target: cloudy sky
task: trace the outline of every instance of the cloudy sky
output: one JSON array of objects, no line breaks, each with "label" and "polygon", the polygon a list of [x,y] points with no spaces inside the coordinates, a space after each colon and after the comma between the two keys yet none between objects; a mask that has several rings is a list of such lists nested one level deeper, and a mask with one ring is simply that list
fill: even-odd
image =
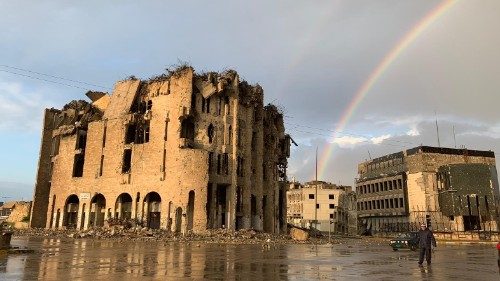
[{"label": "cloudy sky", "polygon": [[[31,198],[35,178],[43,107],[59,108],[72,99],[82,99],[87,89],[110,91],[115,81],[131,75],[146,78],[162,72],[179,61],[187,61],[198,71],[236,69],[243,79],[264,86],[266,102],[272,102],[284,109],[287,130],[299,145],[293,148],[288,173],[300,181],[313,180],[316,147],[321,161],[320,180],[353,185],[358,162],[419,145],[437,145],[435,119],[439,120],[441,146],[454,147],[453,125],[456,133],[456,145],[472,149],[493,150],[500,154],[500,16],[500,2],[495,0],[446,2],[440,1],[352,1],[186,1],[182,3],[162,1],[105,1],[86,1],[76,4],[65,1],[0,1],[0,201],[16,198]],[[352,112],[341,132],[336,131],[358,91],[376,73],[376,78]],[[382,71],[376,72],[387,56],[412,34],[411,40],[393,56]]]}]

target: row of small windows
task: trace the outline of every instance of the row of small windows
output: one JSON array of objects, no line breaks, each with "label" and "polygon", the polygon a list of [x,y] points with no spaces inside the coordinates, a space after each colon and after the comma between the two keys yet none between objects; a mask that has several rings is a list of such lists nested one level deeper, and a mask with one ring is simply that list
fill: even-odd
[{"label": "row of small windows", "polygon": [[[216,169],[217,174],[219,175],[223,174],[224,175],[228,175],[229,173],[229,157],[228,153],[218,154],[217,155],[213,152],[209,152],[208,157],[208,169],[210,173],[214,171],[214,167],[215,157],[217,158]],[[236,171],[238,176],[243,177],[244,175],[244,158],[239,156],[237,158],[237,167]]]},{"label": "row of small windows", "polygon": [[370,164],[366,166],[368,172],[373,171],[380,169],[386,168],[399,165],[403,163],[403,158],[394,158],[396,159],[391,159],[386,161]]},{"label": "row of small windows", "polygon": [[395,180],[391,180],[380,182],[370,184],[360,185],[357,188],[358,194],[366,194],[379,192],[395,190],[404,188],[403,187],[402,183],[402,179],[399,179]]},{"label": "row of small windows", "polygon": [[[309,194],[308,197],[310,199],[315,199],[315,194]],[[328,199],[332,199],[333,201],[334,197],[334,194],[328,194]]]},{"label": "row of small windows", "polygon": [[359,202],[357,202],[357,209],[360,210],[369,210],[386,209],[403,208],[404,206],[404,200],[401,196],[401,198],[394,198],[375,200]]},{"label": "row of small windows", "polygon": [[[331,209],[335,209],[335,204],[328,204],[330,210]],[[316,204],[316,209],[320,209],[320,206],[321,204]],[[325,205],[327,204],[322,204],[324,205]]]},{"label": "row of small windows", "polygon": [[[301,218],[303,217],[301,213],[302,211],[298,212],[296,212],[291,215],[294,218]],[[335,212],[331,213],[329,215],[330,220],[331,219],[336,219],[337,217],[337,213]]]}]

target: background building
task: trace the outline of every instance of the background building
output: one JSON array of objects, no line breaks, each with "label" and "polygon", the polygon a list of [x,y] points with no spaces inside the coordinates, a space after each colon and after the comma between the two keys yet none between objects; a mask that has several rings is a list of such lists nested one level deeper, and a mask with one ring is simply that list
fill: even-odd
[{"label": "background building", "polygon": [[321,181],[311,181],[302,185],[296,182],[292,182],[287,193],[287,200],[288,204],[287,213],[287,222],[296,226],[308,228],[312,227],[324,232],[330,231],[340,234],[347,234],[349,230],[349,223],[356,225],[356,219],[350,221],[350,215],[355,209],[355,200],[353,201],[352,187],[348,186],[339,186],[334,184]]},{"label": "background building", "polygon": [[240,80],[238,74],[232,70],[221,73],[196,74],[190,66],[182,66],[166,74],[143,81],[132,77],[116,84],[112,95],[100,92],[87,92],[92,102],[72,101],[61,109],[46,109],[31,219],[31,227],[63,228],[85,228],[103,225],[106,219],[133,219],[151,228],[163,228],[178,232],[194,231],[199,232],[213,228],[226,228],[230,229],[251,228],[276,233],[286,230],[285,216],[286,200],[286,172],[290,138],[285,133],[282,113],[273,105],[263,106],[263,89]]},{"label": "background building", "polygon": [[482,151],[421,146],[415,148],[381,157],[359,164],[358,169],[359,177],[356,184],[358,216],[362,230],[375,232],[380,231],[387,232],[417,230],[421,223],[426,223],[436,231],[441,231],[445,232],[479,230],[498,231],[499,197],[498,181],[495,163],[495,154],[491,151]]}]

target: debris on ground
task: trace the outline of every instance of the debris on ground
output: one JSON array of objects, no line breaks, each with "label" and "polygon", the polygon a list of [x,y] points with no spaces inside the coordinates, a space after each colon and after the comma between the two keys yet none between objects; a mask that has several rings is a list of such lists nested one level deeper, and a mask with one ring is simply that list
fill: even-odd
[{"label": "debris on ground", "polygon": [[[105,239],[120,240],[149,241],[153,240],[158,241],[215,243],[234,244],[327,244],[329,240],[325,238],[293,239],[293,236],[288,234],[278,235],[271,234],[250,229],[246,229],[234,231],[225,229],[216,229],[208,230],[200,234],[188,233],[184,234],[171,232],[164,229],[152,229],[138,225],[129,227],[126,225],[111,225],[107,227],[90,228],[86,230],[62,229],[57,230],[37,228],[14,230],[14,236],[43,237],[50,238],[91,239]],[[331,239],[331,244],[339,244],[341,240],[346,238],[336,237]]]}]

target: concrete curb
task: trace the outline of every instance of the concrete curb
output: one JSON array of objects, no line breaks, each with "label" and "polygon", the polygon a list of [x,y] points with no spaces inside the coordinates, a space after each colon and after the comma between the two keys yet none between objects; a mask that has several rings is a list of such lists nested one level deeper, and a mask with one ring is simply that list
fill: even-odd
[{"label": "concrete curb", "polygon": [[454,241],[446,240],[436,240],[438,244],[453,245],[495,245],[499,242],[495,241],[460,241],[452,240]]}]

